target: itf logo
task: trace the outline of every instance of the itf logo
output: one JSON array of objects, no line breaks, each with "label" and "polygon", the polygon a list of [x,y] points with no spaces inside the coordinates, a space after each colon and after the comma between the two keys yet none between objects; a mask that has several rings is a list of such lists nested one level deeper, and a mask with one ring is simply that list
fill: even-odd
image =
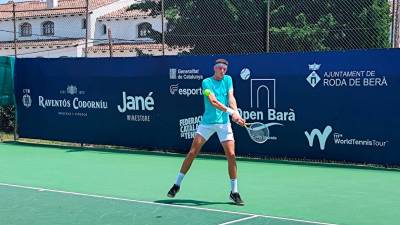
[{"label": "itf logo", "polygon": [[308,140],[310,148],[311,147],[313,147],[315,136],[317,136],[319,141],[321,151],[325,149],[325,144],[327,139],[331,133],[332,131],[332,127],[328,125],[329,126],[326,126],[322,134],[321,131],[317,129],[313,129],[311,132],[311,134],[306,131],[305,130],[305,134]]},{"label": "itf logo", "polygon": [[316,70],[317,72],[320,68],[321,64],[318,64],[314,63],[309,65],[309,70],[313,71],[311,73],[306,79],[311,86],[314,87],[319,83],[321,79],[317,73]]},{"label": "itf logo", "polygon": [[[276,108],[276,80],[274,79],[251,79],[251,108],[255,107],[260,109],[260,105],[265,105],[269,108],[268,109],[272,108]],[[262,99],[262,102],[260,103],[260,99]]]}]

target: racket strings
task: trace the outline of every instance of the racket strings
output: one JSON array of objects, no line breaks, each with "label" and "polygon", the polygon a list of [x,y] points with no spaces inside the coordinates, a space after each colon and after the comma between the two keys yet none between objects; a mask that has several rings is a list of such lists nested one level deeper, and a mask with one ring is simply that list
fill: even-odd
[{"label": "racket strings", "polygon": [[253,124],[247,129],[252,140],[258,143],[263,143],[268,140],[269,136],[269,129],[262,124]]}]

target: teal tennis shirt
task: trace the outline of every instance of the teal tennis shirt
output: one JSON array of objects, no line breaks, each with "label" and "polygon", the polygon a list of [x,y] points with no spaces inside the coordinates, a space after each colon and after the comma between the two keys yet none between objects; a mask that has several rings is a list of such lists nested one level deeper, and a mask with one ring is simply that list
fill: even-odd
[{"label": "teal tennis shirt", "polygon": [[[203,80],[202,85],[203,93],[205,89],[209,89],[216,97],[216,99],[224,105],[228,106],[229,102],[228,101],[228,91],[233,90],[232,79],[230,75],[224,75],[223,79],[219,81],[214,79],[212,76]],[[229,123],[229,114],[218,109],[212,106],[208,98],[209,97],[204,96],[205,111],[202,118],[201,124],[225,124]]]}]

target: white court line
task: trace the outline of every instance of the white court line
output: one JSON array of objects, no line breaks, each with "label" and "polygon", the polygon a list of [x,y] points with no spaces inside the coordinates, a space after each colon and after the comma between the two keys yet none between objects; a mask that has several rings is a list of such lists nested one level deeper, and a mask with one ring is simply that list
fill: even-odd
[{"label": "white court line", "polygon": [[42,188],[34,187],[4,183],[0,183],[0,186],[14,187],[16,188],[29,189],[39,191],[44,191],[64,194],[68,194],[72,195],[89,197],[113,200],[140,203],[153,205],[164,206],[180,208],[193,209],[212,212],[218,212],[231,214],[238,215],[250,216],[255,216],[264,218],[268,218],[280,220],[291,221],[306,223],[324,225],[339,225],[337,224],[327,223],[295,219],[265,215],[261,215],[241,212],[230,211],[214,209],[205,208],[190,206],[178,205],[170,204],[145,201],[114,197],[104,196],[92,194],[88,194],[76,192],[72,192],[57,190]]},{"label": "white court line", "polygon": [[218,225],[226,225],[235,223],[243,221],[252,219],[260,216],[256,215],[255,215],[253,216],[247,217],[231,221],[220,224]]}]

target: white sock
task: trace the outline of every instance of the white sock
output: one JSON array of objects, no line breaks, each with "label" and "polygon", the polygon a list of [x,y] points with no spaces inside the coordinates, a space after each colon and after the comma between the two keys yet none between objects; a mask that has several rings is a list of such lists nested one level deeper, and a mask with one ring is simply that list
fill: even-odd
[{"label": "white sock", "polygon": [[237,193],[238,191],[237,179],[231,179],[231,187],[232,193]]},{"label": "white sock", "polygon": [[179,186],[180,186],[183,179],[185,175],[186,174],[184,174],[180,172],[177,177],[176,180],[175,184]]}]

